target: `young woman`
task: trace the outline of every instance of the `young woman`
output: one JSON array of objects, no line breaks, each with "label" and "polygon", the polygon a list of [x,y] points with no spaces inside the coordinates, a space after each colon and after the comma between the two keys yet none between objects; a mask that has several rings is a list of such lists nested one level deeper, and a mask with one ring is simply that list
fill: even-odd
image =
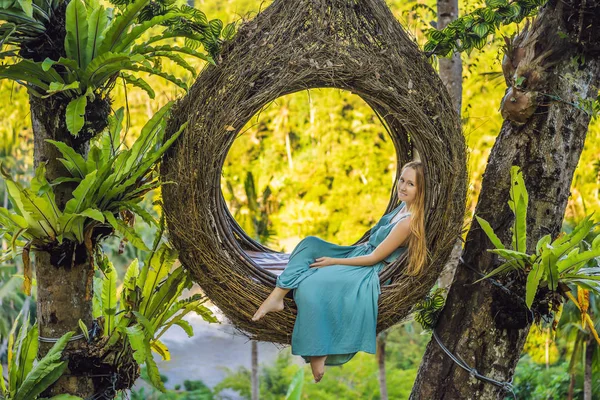
[{"label": "young woman", "polygon": [[400,204],[385,216],[371,229],[369,241],[361,245],[351,246],[339,246],[312,236],[303,239],[292,252],[285,270],[277,279],[276,287],[255,313],[251,320],[257,321],[269,312],[284,310],[284,297],[292,288],[298,311],[292,335],[292,354],[302,356],[311,366],[315,382],[319,382],[324,374],[324,365],[339,365],[347,363],[359,350],[374,354],[376,350],[376,328],[379,297],[380,293],[379,272],[407,249],[409,253],[408,275],[418,275],[425,265],[427,254],[424,230],[424,180],[423,165],[419,160],[404,164],[397,186]]}]

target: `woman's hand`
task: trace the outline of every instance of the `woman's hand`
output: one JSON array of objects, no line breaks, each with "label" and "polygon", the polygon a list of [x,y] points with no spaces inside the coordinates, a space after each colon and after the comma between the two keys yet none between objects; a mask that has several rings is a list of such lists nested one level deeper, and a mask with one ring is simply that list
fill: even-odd
[{"label": "woman's hand", "polygon": [[336,264],[337,262],[338,261],[334,258],[328,257],[319,257],[321,258],[316,258],[315,262],[311,264],[310,263],[310,267],[320,268]]}]

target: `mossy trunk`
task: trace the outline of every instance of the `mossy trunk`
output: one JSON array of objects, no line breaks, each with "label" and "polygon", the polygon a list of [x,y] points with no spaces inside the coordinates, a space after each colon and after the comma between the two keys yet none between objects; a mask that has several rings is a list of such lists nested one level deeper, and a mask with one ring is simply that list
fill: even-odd
[{"label": "mossy trunk", "polygon": [[[84,245],[65,240],[61,245],[57,243],[34,252],[34,263],[37,282],[37,312],[40,338],[57,339],[69,331],[74,331],[76,336],[81,333],[78,323],[81,319],[88,328],[92,327],[93,265],[90,260],[91,256]],[[50,139],[64,142],[86,157],[89,147],[89,139],[107,126],[107,119],[110,106],[107,100],[98,98],[87,108],[93,112],[86,114],[87,123],[79,137],[73,137],[66,128],[65,117],[66,102],[52,98],[44,99],[30,97],[30,104],[34,142],[34,167],[38,167],[41,163],[46,163],[46,179],[51,180],[61,176],[71,176],[58,159],[62,156],[56,147],[45,140]],[[103,378],[91,377],[94,366],[87,359],[88,348],[85,339],[71,341],[63,353],[63,358],[69,360],[68,368],[55,384],[44,393],[45,396],[67,393],[85,398],[94,394],[102,386]],[[71,197],[76,184],[64,183],[53,187],[58,208],[63,210],[66,203]],[[54,344],[40,339],[39,357],[43,357]]]},{"label": "mossy trunk", "polygon": [[[527,251],[532,252],[538,239],[549,232],[554,238],[560,231],[574,171],[577,165],[588,129],[590,117],[580,106],[597,97],[600,72],[600,39],[596,33],[600,30],[600,4],[552,0],[542,10],[532,25],[522,31],[512,44],[503,64],[508,89],[502,104],[504,123],[492,150],[484,176],[475,214],[487,220],[504,243],[510,243],[510,229],[514,217],[508,205],[511,165],[521,166],[529,195]],[[511,381],[532,322],[531,314],[519,297],[525,297],[524,274],[498,277],[499,281],[517,295],[510,295],[485,280],[473,285],[481,276],[472,270],[487,273],[500,264],[498,258],[487,251],[493,246],[475,221],[471,226],[459,265],[443,311],[435,328],[442,342],[449,350],[483,375],[498,381]],[[507,393],[499,387],[475,378],[455,363],[432,338],[425,352],[410,399],[502,399]],[[549,314],[548,305],[539,292],[533,308],[538,315]]]},{"label": "mossy trunk", "polygon": [[[65,241],[63,246],[50,247],[45,251],[38,251],[34,253],[37,284],[37,312],[40,338],[59,338],[67,332],[73,331],[77,334],[81,333],[77,323],[81,319],[88,327],[92,325],[91,283],[88,277],[94,272],[89,262],[89,257],[84,246],[74,246],[73,242]],[[71,136],[56,116],[65,110],[58,103],[54,103],[58,108],[53,111],[41,105],[38,100],[32,98],[30,102],[32,123],[34,134],[34,164],[36,168],[41,163],[46,162],[47,179],[51,180],[61,176],[68,176],[68,172],[58,160],[61,156],[56,147],[44,141],[47,139],[59,140],[76,147],[80,154],[87,154],[87,146],[73,143]],[[84,376],[78,376],[77,371],[69,369],[44,395],[49,396],[65,393],[76,395],[84,398],[94,394],[94,386],[91,378]],[[71,196],[74,187],[67,184],[62,184],[54,187],[58,208],[62,209]],[[63,358],[69,358],[70,353],[79,352],[87,346],[85,340],[78,340],[70,343],[63,353]],[[40,341],[39,358],[43,357],[54,344]]]}]

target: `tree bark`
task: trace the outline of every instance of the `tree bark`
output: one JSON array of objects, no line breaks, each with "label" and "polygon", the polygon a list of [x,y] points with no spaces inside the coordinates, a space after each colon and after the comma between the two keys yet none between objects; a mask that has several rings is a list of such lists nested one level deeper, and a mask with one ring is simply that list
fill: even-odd
[{"label": "tree bark", "polygon": [[[460,53],[454,52],[451,58],[440,58],[439,63],[439,74],[446,88],[450,94],[454,107],[458,114],[461,115],[462,99],[462,63]],[[444,29],[447,25],[458,17],[458,0],[437,0],[437,15],[438,13],[437,29]]]},{"label": "tree bark", "polygon": [[[450,95],[454,107],[458,115],[461,116],[462,106],[462,62],[460,53],[454,52],[451,58],[440,58],[439,63],[439,75]],[[458,239],[449,260],[446,264],[438,279],[438,287],[443,288],[448,288],[452,282],[460,256],[462,252],[462,242]],[[447,25],[458,17],[458,0],[437,0],[437,12],[438,16],[437,29],[444,29]]]},{"label": "tree bark", "polygon": [[594,338],[590,334],[590,337],[586,344],[585,354],[584,377],[584,400],[593,400],[592,393],[592,384],[593,380],[592,375],[592,369],[593,357],[594,351],[596,347],[596,342]]},{"label": "tree bark", "polygon": [[251,343],[251,382],[252,396],[252,400],[259,400],[259,390],[258,367],[258,354],[257,341],[252,340]]},{"label": "tree bark", "polygon": [[[91,297],[86,298],[86,290],[89,296],[92,292],[91,283],[88,278],[93,272],[85,246],[75,246],[71,241],[65,241],[63,246],[49,248],[45,251],[34,251],[37,286],[37,314],[39,329],[39,336],[43,338],[58,338],[70,331],[80,332],[78,325],[79,318],[90,328],[92,324],[92,310]],[[49,139],[62,141],[75,148],[81,154],[87,154],[88,145],[74,143],[70,134],[57,116],[65,111],[58,103],[57,109],[51,110],[40,105],[38,99],[30,98],[31,117],[34,136],[34,168],[46,162],[46,176],[48,180],[70,175],[58,160],[62,156],[56,147],[44,141]],[[94,385],[91,378],[84,376],[78,376],[74,369],[68,368],[65,374],[50,388],[44,394],[48,396],[66,393],[84,397],[94,394]],[[58,209],[63,209],[74,188],[66,183],[54,187]],[[63,352],[63,358],[69,358],[70,354],[78,352],[87,346],[84,340],[70,342]],[[43,357],[54,344],[40,341],[39,346],[39,358]]]},{"label": "tree bark", "polygon": [[[549,232],[555,237],[560,230],[569,194],[569,187],[582,150],[591,117],[574,105],[596,98],[598,91],[600,40],[593,32],[598,32],[600,4],[551,0],[542,10],[529,29],[524,29],[513,42],[503,64],[508,87],[501,111],[506,119],[492,150],[483,178],[482,187],[475,214],[487,220],[504,243],[510,243],[510,229],[514,217],[508,205],[511,165],[521,166],[529,195],[527,251],[532,252],[538,239]],[[470,228],[461,260],[444,309],[437,323],[436,331],[444,345],[482,375],[501,381],[511,381],[532,321],[529,310],[515,295],[507,294],[486,280],[473,285],[481,276],[471,269],[485,273],[500,265],[498,258],[486,250],[493,247],[477,223],[473,223]],[[484,399],[501,398],[507,393],[499,387],[472,377],[443,352],[435,340],[428,343],[410,399]],[[523,274],[512,273],[496,279],[523,299],[525,291]],[[536,316],[551,314],[548,306],[539,301],[545,294],[540,290],[532,308]],[[581,62],[580,54],[585,56],[585,62]]]},{"label": "tree bark", "polygon": [[377,342],[376,355],[378,363],[379,376],[380,396],[380,400],[387,400],[388,398],[387,388],[386,381],[385,356],[385,349],[387,334],[387,330],[378,334],[377,337]]}]

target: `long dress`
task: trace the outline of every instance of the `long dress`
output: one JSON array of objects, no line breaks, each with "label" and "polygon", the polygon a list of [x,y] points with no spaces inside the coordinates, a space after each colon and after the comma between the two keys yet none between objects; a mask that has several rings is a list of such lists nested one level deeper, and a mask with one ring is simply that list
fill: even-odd
[{"label": "long dress", "polygon": [[325,365],[340,365],[346,363],[359,351],[376,354],[376,327],[379,296],[381,292],[378,275],[387,263],[393,262],[407,247],[400,247],[384,260],[372,266],[333,265],[319,268],[309,267],[319,257],[347,258],[370,254],[387,236],[398,221],[392,222],[392,218],[405,206],[403,202],[387,214],[371,229],[369,241],[361,245],[343,246],[330,243],[314,236],[310,236],[302,240],[291,253],[288,264],[283,272],[277,279],[276,286],[293,290],[293,295],[298,311],[292,335],[292,354],[302,356],[307,363],[311,356],[319,356],[328,355]]}]

